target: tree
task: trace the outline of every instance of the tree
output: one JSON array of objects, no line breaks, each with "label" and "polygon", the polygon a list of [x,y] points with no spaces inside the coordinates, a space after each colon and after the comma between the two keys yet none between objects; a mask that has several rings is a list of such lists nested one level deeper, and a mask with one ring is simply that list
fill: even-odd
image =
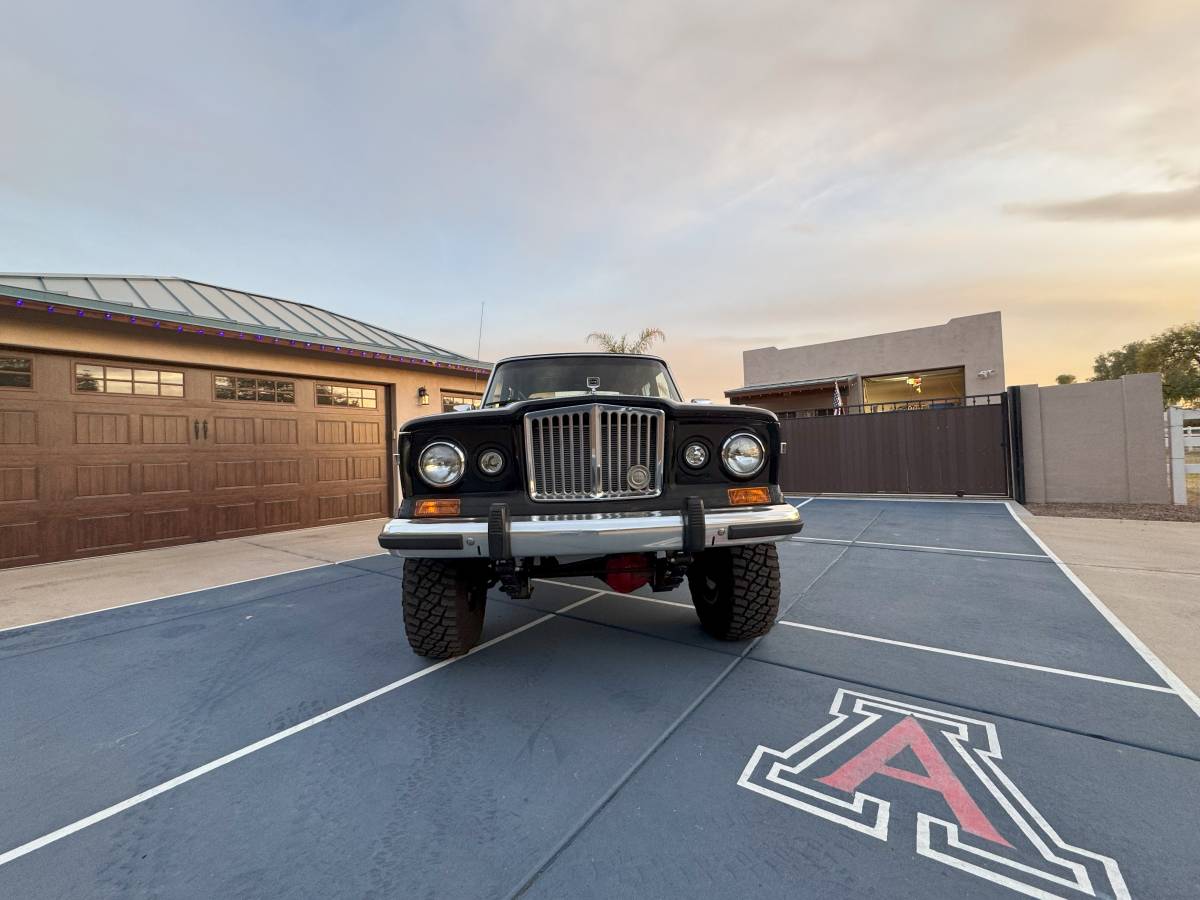
[{"label": "tree", "polygon": [[1066,385],[1074,383],[1078,380],[1074,374],[1059,374],[1056,378],[1056,383],[1059,385]]},{"label": "tree", "polygon": [[646,352],[656,340],[665,340],[665,334],[660,328],[645,328],[632,340],[625,333],[617,337],[609,333],[593,332],[586,337],[588,342],[596,341],[605,352],[642,354]]},{"label": "tree", "polygon": [[1136,341],[1125,345],[1119,350],[1111,351],[1096,357],[1094,363],[1094,375],[1090,380],[1095,381],[1116,379],[1127,374],[1135,374],[1142,371],[1138,366],[1138,358],[1145,345],[1145,341]]},{"label": "tree", "polygon": [[1096,356],[1093,381],[1113,379],[1126,374],[1153,372],[1162,372],[1164,403],[1194,405],[1200,403],[1200,321],[1176,326],[1145,340],[1131,342],[1120,349]]}]

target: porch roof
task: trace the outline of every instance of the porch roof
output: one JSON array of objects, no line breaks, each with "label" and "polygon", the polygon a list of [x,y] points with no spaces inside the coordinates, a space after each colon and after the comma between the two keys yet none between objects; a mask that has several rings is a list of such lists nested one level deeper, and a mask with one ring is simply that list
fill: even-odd
[{"label": "porch roof", "polygon": [[827,385],[831,386],[836,382],[848,381],[861,377],[856,373],[778,383],[749,385],[724,391],[725,397],[734,397],[767,394],[788,393],[796,390]]}]

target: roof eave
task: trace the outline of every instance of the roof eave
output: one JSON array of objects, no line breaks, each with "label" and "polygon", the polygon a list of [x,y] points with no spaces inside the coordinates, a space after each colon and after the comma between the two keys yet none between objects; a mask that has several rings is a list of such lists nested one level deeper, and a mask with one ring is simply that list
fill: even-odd
[{"label": "roof eave", "polygon": [[200,333],[223,337],[237,335],[240,340],[248,336],[260,340],[270,339],[274,342],[286,342],[287,349],[353,350],[364,358],[371,357],[383,361],[438,368],[458,368],[486,373],[491,371],[491,363],[459,357],[445,357],[434,354],[417,354],[403,348],[391,348],[351,341],[329,341],[313,340],[314,336],[263,325],[248,327],[242,324],[170,311],[137,308],[143,315],[133,313],[128,305],[43,291],[0,283],[0,295],[37,302],[51,307],[62,306],[105,313],[114,320],[121,316],[132,322],[168,322],[172,324],[192,326]]}]

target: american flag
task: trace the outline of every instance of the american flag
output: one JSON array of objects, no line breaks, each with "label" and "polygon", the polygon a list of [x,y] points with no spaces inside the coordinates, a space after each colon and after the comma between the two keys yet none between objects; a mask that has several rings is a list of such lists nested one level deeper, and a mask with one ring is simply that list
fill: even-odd
[{"label": "american flag", "polygon": [[843,414],[843,403],[840,391],[839,383],[835,381],[834,396],[834,415],[839,415]]}]

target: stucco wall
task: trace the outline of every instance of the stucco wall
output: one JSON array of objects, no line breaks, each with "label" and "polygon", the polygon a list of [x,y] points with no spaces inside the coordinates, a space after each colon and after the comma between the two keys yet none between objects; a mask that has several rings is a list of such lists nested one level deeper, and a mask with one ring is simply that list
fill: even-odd
[{"label": "stucco wall", "polygon": [[[954,318],[944,324],[826,343],[780,349],[772,347],[743,351],[744,385],[781,383],[853,373],[862,376],[897,373],[963,365],[966,375],[967,395],[998,393],[1005,389],[1001,313],[990,313]],[[986,379],[980,378],[977,373],[989,369],[995,373]]]},{"label": "stucco wall", "polygon": [[1027,502],[1096,502],[1171,503],[1165,450],[1161,382],[1159,374],[1137,374],[1115,380],[1046,387],[1027,385],[1020,388],[1026,494]]}]

